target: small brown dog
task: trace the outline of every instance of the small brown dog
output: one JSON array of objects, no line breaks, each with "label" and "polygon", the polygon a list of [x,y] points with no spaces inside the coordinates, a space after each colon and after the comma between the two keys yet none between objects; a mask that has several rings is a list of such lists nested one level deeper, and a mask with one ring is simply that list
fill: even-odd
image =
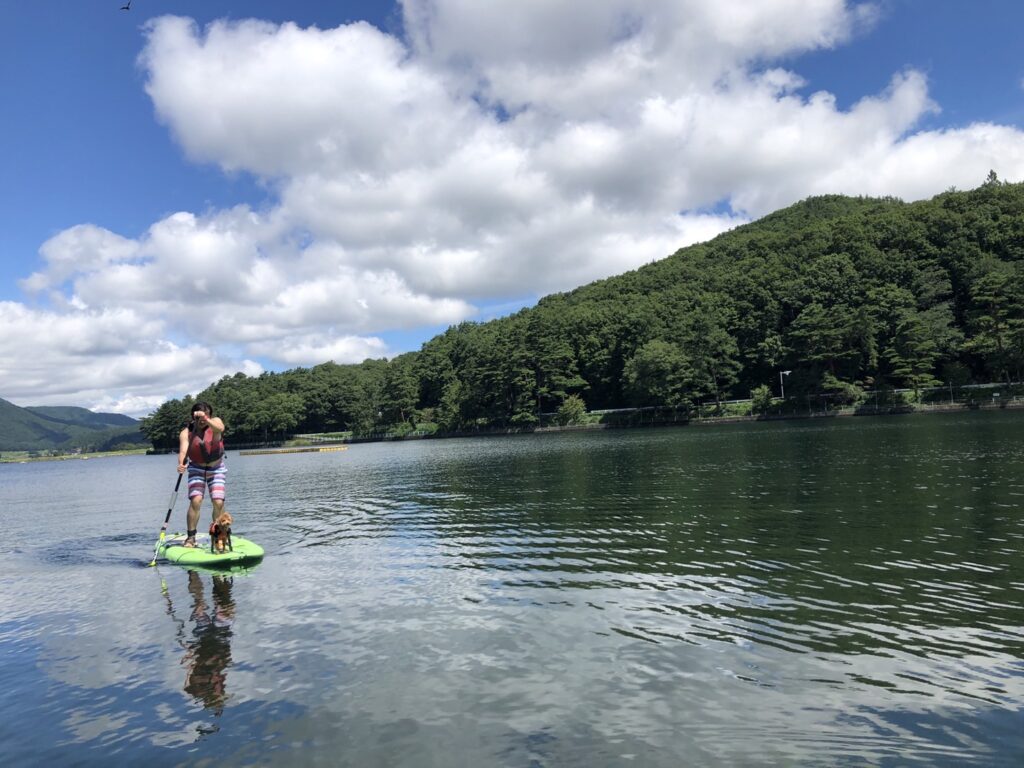
[{"label": "small brown dog", "polygon": [[218,553],[222,553],[229,550],[233,550],[231,542],[231,529],[232,519],[231,514],[225,511],[211,524],[209,531],[211,538],[211,551]]}]

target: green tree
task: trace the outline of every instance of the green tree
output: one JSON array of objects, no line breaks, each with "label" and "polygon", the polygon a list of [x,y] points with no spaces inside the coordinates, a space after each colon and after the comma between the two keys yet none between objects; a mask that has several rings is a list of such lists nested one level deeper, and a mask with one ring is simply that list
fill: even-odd
[{"label": "green tree", "polygon": [[468,334],[467,329],[473,324],[465,324],[450,328],[443,333],[427,341],[416,356],[414,367],[420,386],[420,407],[433,407],[439,404],[445,387],[457,376],[457,370],[465,359],[465,339]]},{"label": "green tree", "polygon": [[683,348],[692,368],[691,388],[696,396],[713,395],[717,406],[721,406],[721,392],[737,382],[740,369],[739,350],[734,336],[726,329],[730,326],[731,317],[720,297],[706,296],[701,299],[687,320],[683,334]]},{"label": "green tree", "polygon": [[624,379],[625,389],[632,403],[638,406],[669,406],[674,407],[691,404],[689,385],[694,375],[693,369],[683,351],[676,345],[658,340],[646,342],[624,366]]},{"label": "green tree", "polygon": [[185,398],[166,401],[152,413],[141,419],[140,429],[156,450],[177,450],[180,431],[188,423],[193,400],[189,395]]},{"label": "green tree", "polygon": [[966,350],[981,356],[992,373],[1010,383],[1013,369],[1019,375],[1022,363],[1024,342],[1024,275],[1020,267],[988,257],[978,264],[977,273],[970,290],[972,308],[969,313],[969,327],[971,334],[964,346]]},{"label": "green tree", "polygon": [[900,321],[906,314],[914,310],[915,300],[913,293],[908,289],[887,282],[867,290],[867,305],[864,309],[869,325],[870,345],[870,353],[866,356],[864,370],[872,381],[881,381],[887,379],[898,378],[891,369],[890,358],[885,352],[893,347]]},{"label": "green tree", "polygon": [[445,431],[456,431],[464,427],[463,405],[464,399],[463,388],[460,380],[452,378],[445,386],[440,402],[435,411],[435,417],[440,428]]},{"label": "green tree", "polygon": [[827,372],[837,379],[842,378],[848,369],[848,363],[858,360],[861,352],[858,342],[861,335],[857,314],[847,305],[838,305],[828,308],[817,303],[811,303],[805,307],[789,328],[789,342],[800,359],[814,365],[819,377]]},{"label": "green tree", "polygon": [[933,374],[939,354],[937,346],[921,314],[914,309],[906,309],[896,325],[896,331],[890,347],[886,350],[885,355],[891,366],[895,376],[914,390],[916,400],[920,401],[920,389],[935,386],[940,383]]},{"label": "green tree", "polygon": [[520,314],[497,326],[497,334],[493,343],[498,357],[498,385],[503,396],[499,412],[500,423],[521,427],[527,427],[538,423],[539,419],[536,371],[532,355],[528,345],[526,327]]},{"label": "green tree", "polygon": [[404,355],[395,358],[388,363],[384,369],[381,387],[381,396],[380,409],[382,413],[382,419],[385,424],[396,424],[411,423],[419,398],[419,383],[413,367],[414,355]]},{"label": "green tree", "polygon": [[752,398],[752,412],[756,414],[763,414],[769,411],[773,402],[773,396],[771,388],[766,385],[761,385],[752,390],[751,394]]},{"label": "green tree", "polygon": [[[509,320],[504,319],[490,324],[475,326],[468,332],[465,341],[464,358],[457,370],[461,385],[461,411],[464,426],[475,425],[507,426],[512,413],[510,401],[520,402],[524,411],[532,415],[532,405],[529,401],[529,371],[521,360],[508,360],[508,343],[501,343],[507,339]],[[524,404],[522,394],[525,390],[526,396]]]},{"label": "green tree", "polygon": [[578,424],[582,423],[586,414],[586,407],[582,398],[577,395],[568,395],[558,409],[556,415],[556,422],[563,426]]},{"label": "green tree", "polygon": [[264,442],[268,441],[272,435],[282,438],[297,426],[303,415],[304,405],[302,400],[298,395],[287,393],[275,393],[257,401],[247,413],[242,423],[243,428],[252,435],[260,435]]},{"label": "green tree", "polygon": [[524,340],[533,372],[538,415],[564,401],[568,394],[581,391],[587,384],[579,374],[573,350],[564,327],[556,314],[540,306],[529,315]]}]

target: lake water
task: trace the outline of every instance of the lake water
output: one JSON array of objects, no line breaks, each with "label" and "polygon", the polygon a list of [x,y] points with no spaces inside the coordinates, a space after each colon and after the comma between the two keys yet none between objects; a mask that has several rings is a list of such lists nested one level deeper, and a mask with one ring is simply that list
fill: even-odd
[{"label": "lake water", "polygon": [[[1022,765],[1024,757],[1024,411],[831,420],[359,445],[338,453],[229,457],[229,502],[237,532],[268,546],[268,558],[249,573],[218,577],[165,565],[146,569],[176,476],[170,455],[0,466],[0,763],[7,765],[641,766],[794,765]],[[171,530],[184,527],[185,493],[180,495]]]}]

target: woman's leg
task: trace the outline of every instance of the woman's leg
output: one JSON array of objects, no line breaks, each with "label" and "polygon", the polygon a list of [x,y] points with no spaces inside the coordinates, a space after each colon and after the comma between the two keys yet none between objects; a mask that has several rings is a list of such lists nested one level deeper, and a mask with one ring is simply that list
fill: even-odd
[{"label": "woman's leg", "polygon": [[204,495],[206,483],[206,474],[205,469],[191,465],[188,468],[188,491],[190,503],[187,515],[187,537],[184,546],[195,546],[195,534],[197,529],[201,506]]}]

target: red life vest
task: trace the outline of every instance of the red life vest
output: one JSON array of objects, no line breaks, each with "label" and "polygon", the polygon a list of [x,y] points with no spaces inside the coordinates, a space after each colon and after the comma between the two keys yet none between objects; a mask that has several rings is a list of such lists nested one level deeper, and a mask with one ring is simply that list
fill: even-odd
[{"label": "red life vest", "polygon": [[213,437],[214,433],[213,428],[207,427],[203,434],[193,433],[188,450],[188,460],[195,464],[208,465],[221,459],[224,454],[224,443],[222,438],[214,441]]}]

